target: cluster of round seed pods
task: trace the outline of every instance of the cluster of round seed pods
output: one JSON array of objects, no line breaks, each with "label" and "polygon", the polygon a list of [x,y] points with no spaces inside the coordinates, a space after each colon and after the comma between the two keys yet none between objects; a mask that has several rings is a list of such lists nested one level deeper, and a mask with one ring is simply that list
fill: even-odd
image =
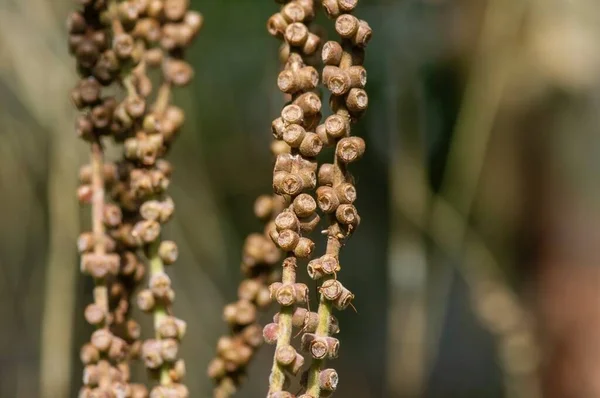
[{"label": "cluster of round seed pods", "polygon": [[[220,338],[217,343],[217,355],[210,363],[208,367],[208,375],[215,381],[215,386],[213,396],[219,398],[229,397],[235,393],[242,382],[247,368],[255,352],[262,344],[262,329],[257,320],[257,313],[269,306],[271,301],[268,285],[278,277],[274,267],[280,260],[281,252],[271,240],[266,232],[249,234],[245,241],[243,248],[241,269],[245,277],[240,283],[238,289],[238,300],[225,306],[223,316],[229,327],[230,333]],[[254,209],[255,216],[267,225],[266,231],[269,225],[284,207],[283,197],[276,195],[260,195],[255,202]]]},{"label": "cluster of round seed pods", "polygon": [[[296,282],[296,270],[299,260],[310,258],[314,249],[314,243],[307,235],[316,228],[320,220],[317,210],[317,203],[311,193],[316,187],[318,166],[315,158],[323,148],[322,140],[315,131],[321,120],[321,100],[315,92],[319,82],[319,73],[314,67],[308,65],[308,59],[319,50],[321,42],[320,37],[311,31],[309,25],[315,16],[315,6],[313,0],[294,0],[285,2],[280,11],[269,18],[267,28],[270,34],[284,41],[280,49],[280,58],[284,66],[277,79],[277,85],[289,101],[272,124],[272,132],[275,139],[286,144],[291,149],[278,154],[274,165],[273,188],[275,194],[283,196],[286,200],[287,207],[278,214],[271,225],[267,227],[270,238],[286,255],[282,265],[283,269],[281,282],[275,282],[269,286],[271,299],[279,304],[280,310],[276,315],[273,323],[267,325],[262,331],[266,342],[276,345],[270,378],[269,397],[292,396],[285,390],[289,383],[289,376],[299,374],[305,360],[291,344],[292,327],[307,328],[312,314],[301,307],[308,303],[309,295],[308,287],[304,284]],[[306,311],[303,316],[298,315],[298,311]]]},{"label": "cluster of round seed pods", "polygon": [[368,97],[365,89],[367,73],[363,65],[365,48],[371,37],[371,29],[365,21],[360,20],[351,14],[357,5],[359,0],[323,0],[322,4],[327,16],[335,21],[335,29],[341,38],[340,42],[328,41],[322,46],[322,58],[324,65],[322,76],[323,83],[330,93],[330,107],[333,114],[315,129],[324,146],[335,147],[333,163],[325,163],[320,166],[318,173],[317,203],[320,210],[329,215],[330,223],[327,233],[327,249],[324,255],[309,262],[308,271],[310,278],[321,281],[319,289],[318,327],[313,331],[306,331],[302,337],[302,349],[312,357],[312,365],[303,378],[306,388],[302,398],[316,398],[330,396],[335,390],[337,383],[337,375],[334,369],[324,369],[325,360],[337,357],[339,341],[331,336],[332,307],[341,311],[351,305],[354,296],[337,278],[340,269],[339,252],[344,242],[354,231],[360,223],[360,217],[354,204],[357,196],[354,180],[347,170],[347,166],[361,158],[365,150],[365,143],[362,138],[351,135],[351,126],[364,114],[368,104]]},{"label": "cluster of round seed pods", "polygon": [[[94,293],[95,302],[85,309],[86,320],[98,327],[90,343],[82,347],[81,358],[87,366],[80,397],[112,396],[135,397],[188,397],[187,388],[180,383],[185,371],[183,361],[176,359],[179,342],[185,331],[185,322],[170,316],[170,306],[174,298],[171,282],[162,267],[177,260],[177,245],[170,241],[160,241],[161,225],[170,219],[174,211],[174,203],[166,193],[173,167],[163,159],[184,121],[184,112],[179,108],[169,104],[171,88],[187,85],[193,74],[192,67],[182,59],[184,51],[202,26],[201,14],[188,10],[189,0],[81,0],[82,9],[71,13],[68,19],[69,49],[76,59],[81,80],[72,92],[72,101],[82,112],[76,123],[77,135],[92,145],[91,164],[81,168],[78,196],[82,203],[92,203],[93,232],[80,235],[78,242],[82,271],[93,276],[96,282]],[[147,273],[144,261],[149,263],[149,288],[139,292],[137,303],[145,310],[154,313],[156,338],[141,344],[139,325],[129,317],[130,302],[134,290]],[[140,356],[162,382],[149,393],[144,386],[129,384],[128,360]],[[116,163],[104,162],[103,138],[110,138],[117,143],[124,143],[124,158]],[[103,87],[115,83],[124,88],[125,96],[102,96]],[[148,73],[151,68],[160,68],[162,85],[155,91]],[[153,105],[148,104],[154,90],[156,99]]]}]

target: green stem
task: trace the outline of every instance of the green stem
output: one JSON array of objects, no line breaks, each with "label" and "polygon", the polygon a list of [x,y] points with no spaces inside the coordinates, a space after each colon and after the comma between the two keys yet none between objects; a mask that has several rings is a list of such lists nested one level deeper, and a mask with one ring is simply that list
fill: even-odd
[{"label": "green stem", "polygon": [[[164,264],[158,253],[160,242],[160,238],[157,238],[154,242],[150,243],[147,249],[147,255],[149,263],[150,273],[150,278],[155,275],[164,273]],[[158,339],[160,338],[158,334],[158,327],[167,316],[167,308],[161,303],[155,306],[153,313],[153,320],[156,337]],[[163,364],[160,370],[160,385],[170,385],[172,382],[169,373],[169,367],[167,364]]]},{"label": "green stem", "polygon": [[[269,389],[269,393],[282,391],[286,377],[284,368],[279,364],[276,358],[277,348],[290,345],[292,333],[292,321],[294,306],[288,306],[286,307],[282,307],[279,313],[278,330],[278,336],[270,378]],[[282,278],[282,283],[295,283],[296,277],[296,257],[289,257],[284,260]]]}]

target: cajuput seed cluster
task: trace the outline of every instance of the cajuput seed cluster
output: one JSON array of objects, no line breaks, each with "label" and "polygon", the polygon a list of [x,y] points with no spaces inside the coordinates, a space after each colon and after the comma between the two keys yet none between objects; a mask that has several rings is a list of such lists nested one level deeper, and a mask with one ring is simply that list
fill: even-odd
[{"label": "cajuput seed cluster", "polygon": [[340,249],[359,224],[360,218],[354,204],[357,196],[353,178],[347,170],[347,166],[361,158],[365,150],[365,143],[362,138],[351,135],[351,125],[357,122],[367,109],[368,97],[364,89],[366,82],[366,71],[363,66],[364,50],[372,35],[369,25],[351,14],[359,0],[323,0],[323,8],[329,18],[335,21],[335,29],[341,41],[329,41],[324,44],[322,50],[323,69],[322,74],[323,83],[331,94],[329,103],[332,113],[316,130],[324,145],[335,147],[333,163],[325,163],[320,166],[318,176],[317,202],[321,211],[329,216],[330,224],[327,230],[327,247],[324,255],[311,261],[307,267],[311,278],[320,281],[319,292],[318,323],[315,332],[305,331],[301,343],[303,350],[309,352],[312,359],[310,368],[303,379],[306,384],[306,391],[301,398],[317,398],[331,395],[336,389],[338,377],[334,369],[325,369],[326,359],[336,358],[339,345],[338,340],[332,337],[332,309],[344,310],[351,305],[354,295],[337,279],[341,268],[339,259]]},{"label": "cajuput seed cluster", "polygon": [[[274,192],[284,196],[291,204],[275,220],[276,229],[271,232],[271,237],[288,256],[283,262],[283,281],[271,285],[271,298],[280,304],[281,308],[274,318],[274,322],[266,325],[263,332],[265,341],[276,344],[272,371],[269,380],[269,398],[295,397],[287,388],[291,377],[299,373],[304,364],[304,358],[291,344],[292,328],[298,328],[302,334],[300,348],[312,358],[310,368],[303,373],[300,381],[304,388],[301,398],[315,398],[331,396],[338,386],[338,375],[335,369],[325,369],[326,360],[338,357],[340,342],[333,335],[339,332],[338,322],[332,314],[333,308],[342,310],[352,305],[354,295],[336,278],[341,269],[339,257],[341,247],[361,222],[354,204],[357,196],[353,178],[347,171],[347,165],[360,159],[366,150],[363,138],[351,136],[351,125],[357,121],[367,108],[368,98],[364,88],[366,84],[366,71],[363,66],[364,50],[372,34],[369,25],[351,14],[357,5],[358,0],[323,0],[322,5],[328,17],[335,21],[335,29],[341,37],[340,41],[329,41],[320,46],[319,37],[311,32],[307,25],[315,16],[314,2],[307,1],[286,1],[280,12],[269,19],[267,28],[271,34],[285,40],[280,55],[286,62],[285,70],[280,73],[277,83],[281,91],[290,95],[290,101],[272,125],[274,135],[288,144],[292,149],[290,154],[279,155],[274,166]],[[314,244],[305,235],[318,225],[317,205],[322,214],[329,216],[329,227],[323,233],[327,235],[327,246],[325,254],[309,262],[307,268],[309,277],[319,282],[319,305],[317,314],[297,305],[308,303],[308,288],[296,282],[297,258],[310,258]],[[320,49],[324,66],[321,73],[323,84],[331,94],[329,102],[332,114],[321,123],[321,102],[315,91],[318,85],[318,74],[314,68],[306,65],[306,57]],[[317,167],[316,157],[324,146],[334,148],[334,161]],[[316,187],[314,178],[318,167],[318,186],[315,201],[309,193]]]},{"label": "cajuput seed cluster", "polygon": [[[164,267],[177,259],[177,245],[173,242],[160,240],[161,225],[172,217],[175,203],[166,193],[173,167],[163,158],[172,144],[184,120],[184,111],[169,103],[171,88],[187,85],[194,71],[183,59],[184,52],[203,25],[201,15],[188,9],[188,0],[80,0],[81,9],[72,13],[68,18],[69,48],[76,59],[81,80],[72,92],[73,103],[82,111],[76,122],[76,134],[91,145],[91,163],[81,168],[78,196],[82,203],[92,203],[92,231],[84,233],[78,238],[78,248],[81,254],[81,270],[95,279],[94,302],[85,309],[85,319],[98,328],[80,351],[85,368],[80,397],[188,397],[187,389],[181,382],[185,372],[184,362],[178,358],[179,342],[185,332],[185,322],[172,316],[170,308],[175,296]],[[155,337],[142,343],[140,325],[128,316],[134,290],[149,274],[148,287],[139,293],[136,300],[140,307],[154,315]],[[149,391],[144,385],[130,383],[129,362],[140,356],[160,383]],[[123,144],[123,158],[113,162],[105,161],[104,146],[108,140]],[[151,74],[157,72],[160,87],[154,91]]]},{"label": "cajuput seed cluster", "polygon": [[280,116],[272,122],[272,131],[275,138],[284,142],[291,148],[290,153],[282,153],[277,156],[274,167],[273,182],[274,193],[284,196],[286,208],[276,217],[272,228],[269,232],[270,237],[286,255],[283,261],[282,279],[270,285],[271,299],[279,304],[280,309],[271,323],[265,326],[263,333],[266,343],[275,344],[275,351],[269,382],[269,396],[274,397],[292,395],[285,390],[289,387],[290,378],[301,372],[305,360],[292,344],[293,327],[301,329],[310,327],[311,314],[306,307],[309,299],[308,286],[295,280],[299,260],[309,259],[314,249],[314,243],[307,235],[316,228],[320,220],[313,192],[317,183],[316,173],[318,168],[316,157],[321,151],[323,144],[315,131],[321,120],[321,100],[315,92],[319,82],[319,72],[312,66],[308,65],[308,59],[319,50],[321,38],[311,30],[310,24],[315,16],[315,3],[310,0],[289,1],[281,7],[280,11],[269,18],[267,25],[268,33],[284,41],[280,51],[280,58],[285,64],[277,79],[278,88],[289,97],[289,102],[282,110]]},{"label": "cajuput seed cluster", "polygon": [[[258,311],[263,310],[271,303],[268,285],[279,278],[275,266],[281,259],[281,252],[269,237],[268,232],[275,218],[282,210],[284,206],[284,199],[278,195],[261,195],[256,200],[254,206],[254,212],[257,218],[266,224],[264,233],[253,233],[247,236],[243,246],[241,270],[245,277],[238,286],[238,300],[225,306],[222,316],[229,326],[230,333],[220,338],[217,343],[217,356],[209,363],[208,374],[215,383],[213,396],[217,398],[230,397],[235,393],[245,377],[247,367],[256,351],[263,343],[262,328],[257,321]],[[273,145],[273,150],[277,152],[281,145]]]}]

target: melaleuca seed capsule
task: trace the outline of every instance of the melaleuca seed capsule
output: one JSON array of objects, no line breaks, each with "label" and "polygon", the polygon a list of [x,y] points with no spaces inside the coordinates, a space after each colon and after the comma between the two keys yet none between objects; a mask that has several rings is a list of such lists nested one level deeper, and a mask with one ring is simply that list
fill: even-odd
[{"label": "melaleuca seed capsule", "polygon": [[300,218],[311,216],[316,210],[317,204],[313,197],[307,194],[300,194],[294,199],[293,204],[293,209],[297,217],[302,217]]},{"label": "melaleuca seed capsule", "polygon": [[301,258],[309,258],[312,254],[314,247],[314,242],[308,238],[302,237],[298,240],[298,242],[294,249],[294,253],[296,257]]},{"label": "melaleuca seed capsule", "polygon": [[358,137],[347,137],[340,140],[336,148],[336,155],[340,161],[346,163],[350,163],[355,161],[361,158],[364,153],[365,149],[365,145],[364,140]]},{"label": "melaleuca seed capsule", "polygon": [[319,373],[319,386],[322,390],[329,391],[335,391],[337,387],[338,381],[338,376],[337,372],[333,369],[325,369]]},{"label": "melaleuca seed capsule", "polygon": [[298,220],[296,216],[293,212],[289,211],[284,211],[278,215],[275,219],[275,225],[278,231],[288,230],[294,230],[294,231],[298,229]]},{"label": "melaleuca seed capsule", "polygon": [[137,304],[140,309],[145,312],[152,311],[155,305],[155,301],[153,293],[148,288],[139,292],[137,296]]},{"label": "melaleuca seed capsule", "polygon": [[290,345],[285,345],[277,348],[275,355],[275,357],[278,363],[283,366],[287,366],[292,364],[296,358],[296,350]]},{"label": "melaleuca seed capsule", "polygon": [[178,248],[175,242],[171,241],[161,241],[158,252],[159,256],[165,265],[169,265],[175,263],[178,257]]}]

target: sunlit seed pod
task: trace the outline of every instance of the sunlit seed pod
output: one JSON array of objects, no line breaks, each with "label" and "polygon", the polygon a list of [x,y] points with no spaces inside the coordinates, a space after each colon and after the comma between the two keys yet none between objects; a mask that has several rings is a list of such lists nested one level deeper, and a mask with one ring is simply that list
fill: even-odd
[{"label": "sunlit seed pod", "polygon": [[343,14],[336,18],[335,25],[335,29],[338,34],[345,39],[349,39],[353,37],[357,32],[359,28],[359,20],[351,14]]}]

